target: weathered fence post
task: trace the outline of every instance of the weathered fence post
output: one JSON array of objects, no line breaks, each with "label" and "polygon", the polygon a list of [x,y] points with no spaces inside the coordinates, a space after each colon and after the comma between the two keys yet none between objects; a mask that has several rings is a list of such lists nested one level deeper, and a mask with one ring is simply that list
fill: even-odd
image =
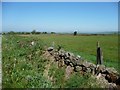
[{"label": "weathered fence post", "polygon": [[97,64],[103,64],[103,60],[102,49],[100,47],[99,42],[97,42]]}]

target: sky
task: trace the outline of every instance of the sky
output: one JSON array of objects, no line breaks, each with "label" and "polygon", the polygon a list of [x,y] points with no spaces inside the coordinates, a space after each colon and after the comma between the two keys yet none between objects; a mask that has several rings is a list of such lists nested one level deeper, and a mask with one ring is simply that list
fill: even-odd
[{"label": "sky", "polygon": [[101,32],[118,31],[118,3],[116,2],[3,2],[2,5],[2,26],[3,24],[2,30],[3,32],[10,31],[25,31],[30,32],[35,29],[36,31],[45,32],[43,31],[50,32],[72,32],[76,31],[81,32]]},{"label": "sky", "polygon": [[1,0],[4,2],[119,2],[119,0]]}]

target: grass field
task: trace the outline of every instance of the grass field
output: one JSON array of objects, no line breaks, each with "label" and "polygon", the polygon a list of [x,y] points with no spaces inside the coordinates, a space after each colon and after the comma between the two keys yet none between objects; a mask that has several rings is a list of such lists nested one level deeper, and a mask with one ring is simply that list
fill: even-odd
[{"label": "grass field", "polygon": [[[118,68],[118,36],[116,35],[108,35],[104,36],[100,35],[96,36],[86,36],[78,35],[80,36],[66,35],[46,34],[42,34],[38,35],[3,35],[2,38],[2,54],[3,76],[2,74],[3,80],[3,89],[4,87],[25,88],[32,88],[37,87],[35,88],[42,87],[40,88],[47,87],[45,88],[56,87],[61,87],[60,85],[64,76],[64,70],[62,69],[58,69],[58,70],[54,68],[56,74],[54,74],[54,79],[55,77],[56,81],[55,85],[54,85],[48,80],[43,76],[43,72],[48,62],[49,61],[41,57],[42,51],[44,48],[44,46],[48,46],[48,47],[52,45],[52,42],[54,42],[56,48],[59,44],[60,45],[66,50],[72,52],[76,55],[78,54],[84,58],[85,59],[94,63],[96,63],[96,44],[98,40],[103,51],[104,61],[104,63],[105,65],[111,67],[111,66],[116,68],[117,70]],[[84,86],[86,85],[89,87],[90,84],[86,83],[89,81],[83,82],[81,81],[86,80],[86,78],[76,76],[76,74],[72,76],[70,80],[63,85],[61,86],[66,87],[71,87],[71,85],[74,85],[74,87],[78,87],[79,85],[79,83],[75,83],[78,81],[77,80],[75,81],[73,80],[77,77],[82,84],[80,85]],[[35,41],[36,45],[32,46],[30,46],[30,42],[32,41]],[[90,81],[93,79],[88,79]],[[51,67],[52,69],[52,64]],[[94,79],[93,82],[95,81]]]},{"label": "grass field", "polygon": [[52,45],[52,42],[54,42],[56,47],[58,46],[56,45],[60,45],[66,50],[72,52],[77,55],[77,54],[82,56],[84,58],[91,61],[92,62],[96,63],[96,50],[97,46],[96,45],[98,40],[100,42],[100,46],[101,46],[103,52],[104,64],[108,66],[111,66],[117,68],[118,66],[118,36],[116,35],[102,35],[94,36],[96,35],[84,36],[80,35],[76,36],[70,35],[44,35],[40,34],[42,35],[31,35],[30,37],[38,38],[39,39],[45,42],[43,43],[48,46]]}]

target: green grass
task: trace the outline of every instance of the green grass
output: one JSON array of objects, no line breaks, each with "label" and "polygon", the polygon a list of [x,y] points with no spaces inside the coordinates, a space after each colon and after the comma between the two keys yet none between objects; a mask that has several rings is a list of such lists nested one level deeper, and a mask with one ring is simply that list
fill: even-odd
[{"label": "green grass", "polygon": [[56,67],[55,63],[52,63],[50,66],[49,73],[47,74],[51,77],[53,77],[54,84],[53,82],[52,86],[55,88],[64,88],[64,83],[65,71],[65,67],[61,67],[57,68]]},{"label": "green grass", "polygon": [[97,84],[96,79],[92,77],[88,74],[87,74],[83,76],[79,73],[78,72],[73,74],[72,75],[66,82],[65,85],[66,88],[77,88],[75,87],[80,88],[100,88],[101,86]]},{"label": "green grass", "polygon": [[102,47],[103,55],[104,63],[106,66],[115,67],[117,70],[118,68],[118,63],[117,65],[118,61],[118,36],[116,35],[101,35],[95,36],[93,35],[89,36],[85,36],[77,35],[79,36],[67,35],[49,35],[51,34],[47,35],[42,34],[40,35],[32,35],[32,37],[35,37],[39,39],[43,40],[45,45],[50,46],[52,45],[52,42],[54,42],[56,47],[59,45],[60,45],[66,50],[72,52],[77,55],[77,54],[82,56],[84,58],[91,62],[96,63],[96,49],[97,41],[101,42],[100,43],[101,49]]},{"label": "green grass", "polygon": [[[51,87],[51,83],[43,76],[43,72],[45,68],[46,63],[47,65],[47,60],[46,60],[41,57],[43,47],[42,43],[43,44],[40,40],[36,42],[36,45],[32,46],[28,46],[30,45],[30,41],[36,40],[38,40],[33,38],[27,37],[14,36],[9,35],[11,36],[3,36],[2,41],[2,52],[3,70],[3,80],[2,87],[5,88],[34,88],[34,87],[38,88]],[[22,46],[16,42],[18,41],[22,42]],[[29,57],[30,55],[31,57],[31,58]]]},{"label": "green grass", "polygon": [[[42,57],[41,57],[44,46],[48,46],[48,47],[52,45],[52,42],[54,42],[56,48],[59,44],[60,45],[66,50],[72,52],[76,55],[78,55],[77,54],[81,56],[85,59],[91,62],[96,63],[96,44],[98,40],[103,51],[104,61],[105,66],[114,67],[118,70],[118,37],[117,35],[95,36],[85,36],[61,35],[51,34],[53,35],[47,34],[41,34],[39,35],[26,35],[22,36],[16,35],[3,35],[2,38],[2,68],[3,70],[2,75],[3,79],[2,87],[5,88],[33,88],[56,87],[86,87],[99,87],[94,79],[89,77],[83,77],[78,74],[74,73],[68,81],[64,81],[65,68],[56,68],[54,64],[51,65],[50,68],[48,75],[53,77],[55,81],[55,83],[53,83],[49,80],[48,80],[43,76],[43,72],[45,68],[45,66],[50,62]],[[30,46],[30,41],[35,41],[35,45],[34,46]],[[21,43],[16,43],[19,41]],[[88,83],[91,82],[93,83]]]}]

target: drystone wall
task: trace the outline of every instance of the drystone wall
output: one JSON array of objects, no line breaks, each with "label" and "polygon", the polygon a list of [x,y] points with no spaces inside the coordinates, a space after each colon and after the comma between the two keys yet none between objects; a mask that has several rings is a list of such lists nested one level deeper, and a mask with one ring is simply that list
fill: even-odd
[{"label": "drystone wall", "polygon": [[84,73],[82,74],[87,73],[91,73],[92,75],[96,75],[98,78],[101,77],[105,79],[110,83],[113,83],[117,85],[120,85],[120,74],[113,68],[109,68],[104,65],[96,65],[92,63],[87,61],[88,60],[84,60],[81,56],[77,55],[76,57],[73,53],[69,52],[66,51],[60,48],[58,49],[54,49],[53,47],[49,47],[48,49],[47,47],[47,51],[56,59],[54,60],[59,62],[58,63],[59,67],[61,67],[65,65],[73,67],[75,72],[80,72],[80,71]]}]

